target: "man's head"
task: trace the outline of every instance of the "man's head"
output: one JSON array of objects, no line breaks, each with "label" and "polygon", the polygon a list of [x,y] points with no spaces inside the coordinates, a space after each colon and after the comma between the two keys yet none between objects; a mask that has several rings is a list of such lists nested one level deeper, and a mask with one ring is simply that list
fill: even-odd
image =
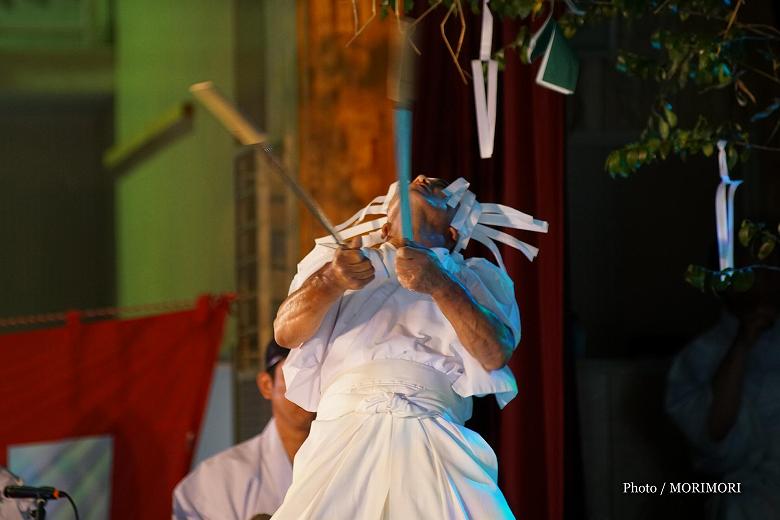
[{"label": "man's head", "polygon": [[265,355],[266,369],[258,373],[256,380],[257,386],[262,396],[266,399],[271,401],[272,413],[278,422],[283,422],[294,427],[308,429],[316,414],[305,410],[285,398],[286,386],[283,374],[282,367],[290,350],[279,346],[273,339],[267,346]]},{"label": "man's head", "polygon": [[[409,184],[409,197],[414,241],[426,247],[445,247],[451,250],[457,242],[458,232],[450,224],[457,210],[447,205],[448,196],[444,191],[448,183],[441,179],[419,175]],[[388,208],[388,222],[382,228],[383,238],[395,245],[402,245],[402,236],[399,199],[397,193],[391,201]]]}]

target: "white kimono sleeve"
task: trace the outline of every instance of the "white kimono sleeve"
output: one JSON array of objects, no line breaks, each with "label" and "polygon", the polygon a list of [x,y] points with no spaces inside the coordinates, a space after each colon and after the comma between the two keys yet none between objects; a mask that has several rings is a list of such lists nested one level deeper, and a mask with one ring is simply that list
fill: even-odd
[{"label": "white kimono sleeve", "polygon": [[[319,401],[321,381],[321,365],[330,335],[335,325],[339,304],[334,304],[323,319],[319,329],[307,342],[297,348],[291,350],[282,368],[287,389],[285,397],[310,412],[315,412]],[[308,278],[326,264],[331,261],[335,253],[334,249],[321,245],[316,245],[314,249],[299,263],[297,273],[290,285],[288,295],[299,289]]]},{"label": "white kimono sleeve", "polygon": [[[509,328],[513,336],[515,349],[520,340],[521,332],[519,309],[515,298],[513,282],[505,272],[484,258],[469,258],[457,276],[477,302],[494,313],[499,320]],[[501,409],[517,395],[517,384],[511,369],[507,366],[497,370],[486,371],[479,362],[464,349],[462,357],[465,373],[453,384],[453,388],[461,395],[473,395],[480,396],[494,394]]]},{"label": "white kimono sleeve", "polygon": [[712,404],[712,384],[714,376],[735,335],[735,324],[723,322],[698,338],[681,352],[675,360],[670,370],[667,383],[666,410],[694,448],[696,452],[695,463],[699,470],[714,474],[723,474],[754,465],[761,458],[766,446],[765,437],[752,404],[743,390],[741,405],[735,422],[728,434],[720,441],[712,441],[708,431],[708,419]]}]

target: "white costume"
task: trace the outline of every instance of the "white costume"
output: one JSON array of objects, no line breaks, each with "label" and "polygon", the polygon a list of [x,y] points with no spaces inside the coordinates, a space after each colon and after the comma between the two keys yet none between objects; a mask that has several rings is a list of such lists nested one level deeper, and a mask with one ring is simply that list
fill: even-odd
[{"label": "white costume", "polygon": [[738,320],[730,314],[725,314],[719,324],[695,340],[678,355],[670,371],[667,391],[666,408],[695,449],[695,465],[697,470],[712,476],[713,481],[741,483],[741,494],[716,494],[709,497],[707,518],[729,520],[760,520],[780,518],[780,320],[769,330],[765,332],[751,349],[745,374],[741,406],[734,425],[724,439],[715,443],[708,437],[707,422],[712,401],[711,385],[717,370],[737,334]]},{"label": "white costume", "polygon": [[[431,518],[497,520],[513,517],[497,485],[497,462],[494,453],[481,437],[462,425],[471,416],[471,396],[494,394],[502,407],[517,394],[516,380],[508,367],[489,372],[462,346],[453,328],[430,296],[401,288],[395,276],[395,248],[387,242],[377,249],[362,249],[374,266],[375,278],[360,291],[347,291],[329,310],[314,336],[290,353],[283,368],[287,389],[286,397],[307,410],[318,412],[309,436],[295,457],[293,484],[273,520],[330,519],[336,518],[413,520]],[[457,181],[449,187],[450,201],[463,202],[452,222],[462,237],[453,254],[443,248],[432,248],[442,266],[458,280],[478,303],[491,310],[512,332],[516,345],[520,338],[520,320],[512,282],[503,268],[479,258],[466,260],[456,251],[463,247],[474,230],[481,238],[487,235],[477,227],[482,208],[465,188],[465,181]],[[309,276],[333,258],[334,248],[320,238],[316,247],[300,264],[289,292],[297,290]],[[341,226],[341,230],[368,214],[385,213],[392,191]],[[343,238],[378,229],[385,217],[345,230]],[[506,214],[516,210],[492,205],[507,219],[498,224],[519,227]],[[547,226],[515,211],[539,232]],[[377,243],[374,232],[363,243]]]},{"label": "white costume", "polygon": [[258,435],[204,461],[179,483],[174,491],[173,508],[173,518],[178,519],[248,520],[258,514],[273,514],[281,503],[292,480],[292,467],[277,430],[275,420],[271,419],[263,431]]}]

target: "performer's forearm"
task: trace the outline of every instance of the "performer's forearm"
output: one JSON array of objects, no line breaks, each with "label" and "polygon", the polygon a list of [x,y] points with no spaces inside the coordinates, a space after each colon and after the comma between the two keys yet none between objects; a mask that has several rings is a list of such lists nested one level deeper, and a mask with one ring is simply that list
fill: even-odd
[{"label": "performer's forearm", "polygon": [[444,315],[452,325],[459,339],[463,345],[482,365],[487,370],[494,370],[503,367],[509,359],[513,351],[514,341],[512,334],[508,327],[499,320],[492,311],[481,305],[472,297],[466,288],[450,275],[444,273],[444,279],[431,294]]},{"label": "performer's forearm", "polygon": [[727,435],[736,421],[742,401],[742,389],[750,346],[750,341],[739,334],[716,371],[712,384],[712,399],[708,419],[708,430],[710,437],[713,441],[720,441]]},{"label": "performer's forearm", "polygon": [[308,278],[298,290],[289,295],[281,305],[274,321],[274,334],[276,342],[280,345],[289,348],[296,348],[309,339],[316,333],[329,309],[342,295],[344,291],[333,279],[330,273],[330,264],[328,264]]}]

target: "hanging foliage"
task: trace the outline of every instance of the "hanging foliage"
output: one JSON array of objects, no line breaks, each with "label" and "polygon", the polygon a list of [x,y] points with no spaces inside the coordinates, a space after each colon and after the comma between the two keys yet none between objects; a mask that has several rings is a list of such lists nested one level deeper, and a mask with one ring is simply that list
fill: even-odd
[{"label": "hanging foliage", "polygon": [[709,292],[717,295],[729,292],[745,293],[754,287],[756,277],[756,273],[763,270],[780,272],[780,263],[777,245],[780,240],[780,224],[774,230],[764,223],[755,223],[745,219],[741,225],[738,235],[739,242],[742,247],[746,248],[751,259],[757,263],[749,266],[738,268],[731,268],[718,271],[714,271],[698,265],[689,265],[685,275],[686,282],[703,292]]},{"label": "hanging foliage", "polygon": [[[742,12],[745,0],[581,0],[575,3],[571,0],[491,0],[489,6],[494,15],[501,19],[525,20],[547,15],[549,7],[560,4],[558,22],[566,38],[571,38],[581,26],[617,20],[621,22],[639,22],[654,29],[643,52],[618,51],[615,63],[617,70],[629,76],[655,85],[655,100],[648,110],[646,123],[637,140],[612,151],[605,160],[605,170],[614,177],[628,177],[644,166],[676,156],[683,160],[693,155],[713,156],[717,140],[726,140],[729,167],[748,159],[752,149],[780,151],[777,141],[780,128],[780,97],[765,99],[756,94],[758,82],[770,82],[780,87],[780,48],[780,30],[772,25],[744,22]],[[438,9],[443,10],[442,36],[457,66],[465,27],[463,16],[464,8],[476,13],[482,8],[482,0],[428,0],[423,17]],[[737,117],[720,121],[712,114],[699,112],[691,120],[678,117],[677,106],[693,104],[694,100],[705,107],[709,97],[720,92],[728,92],[740,110]],[[526,24],[522,24],[511,43],[494,54],[501,68],[512,50],[526,64],[531,33]],[[413,1],[378,0],[382,16],[406,14],[415,6]],[[444,32],[444,25],[453,19],[462,25],[457,42],[448,42]],[[759,125],[767,127],[769,138],[764,142],[755,142],[752,136]]]},{"label": "hanging foliage", "polygon": [[[657,84],[656,99],[638,140],[610,153],[604,167],[613,176],[627,177],[643,166],[676,155],[683,159],[699,153],[709,158],[714,152],[716,142],[721,139],[728,141],[727,154],[730,169],[739,161],[746,161],[752,149],[779,150],[774,144],[780,124],[779,113],[780,99],[759,99],[753,86],[766,80],[780,86],[778,44],[780,40],[780,30],[769,25],[742,22],[739,16],[744,0],[738,0],[732,5],[731,0],[643,1],[610,0],[593,7],[589,12],[592,18],[645,16],[652,19],[657,29],[652,33],[646,54],[622,51],[617,55],[616,69],[630,76]],[[689,104],[695,99],[704,107],[708,96],[720,91],[728,91],[737,106],[741,108],[733,119],[712,122],[706,114],[699,114],[693,121],[679,121],[673,102]],[[768,119],[773,126],[766,143],[756,143],[751,138],[751,131],[757,124],[765,124]]]}]

